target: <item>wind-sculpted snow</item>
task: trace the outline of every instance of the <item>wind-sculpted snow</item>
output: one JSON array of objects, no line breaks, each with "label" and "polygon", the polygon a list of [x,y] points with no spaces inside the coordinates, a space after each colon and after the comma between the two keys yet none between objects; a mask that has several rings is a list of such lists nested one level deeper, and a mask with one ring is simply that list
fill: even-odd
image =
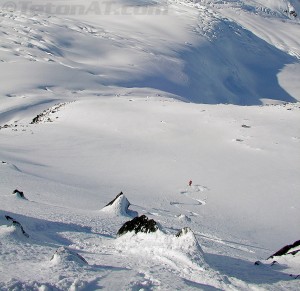
[{"label": "wind-sculpted snow", "polygon": [[[288,270],[278,268],[270,262],[255,267],[254,262],[275,252],[287,240],[293,242],[299,219],[298,205],[299,141],[299,104],[244,107],[228,105],[199,105],[180,102],[157,95],[156,91],[120,91],[124,95],[107,98],[91,94],[64,107],[55,113],[57,122],[30,124],[34,115],[31,106],[18,117],[17,111],[9,114],[12,123],[28,124],[27,131],[16,132],[9,129],[1,129],[1,162],[0,166],[1,186],[1,231],[0,266],[3,270],[0,285],[1,290],[11,289],[15,286],[53,286],[62,291],[76,285],[91,289],[122,290],[147,287],[166,290],[170,288],[185,290],[216,288],[224,290],[260,288],[273,290],[298,289],[297,280],[289,276],[299,274],[296,262]],[[120,188],[130,194],[131,208],[162,225],[164,230],[146,234],[129,232],[117,238],[117,231],[129,220],[128,211],[129,202],[122,194],[111,200]],[[82,265],[74,263],[52,264],[50,259],[58,247],[67,247],[85,258],[89,265]],[[7,226],[4,215],[8,215],[21,223],[29,238],[17,234],[13,228]],[[23,192],[29,200],[17,199],[12,193],[13,188]],[[107,205],[108,211],[99,211],[99,205]],[[11,98],[10,102],[17,102],[19,98]],[[283,211],[288,215],[278,216]],[[249,238],[249,229],[254,233]],[[189,187],[188,180],[194,180]],[[44,108],[52,108],[47,103]]]},{"label": "wind-sculpted snow", "polygon": [[[195,280],[195,282],[200,282],[202,277],[205,276],[205,285],[218,288],[225,289],[230,288],[229,284],[235,284],[234,282],[230,283],[227,279],[222,277],[220,274],[209,267],[205,260],[205,255],[198,242],[192,230],[188,228],[183,228],[177,235],[164,233],[161,229],[154,232],[147,233],[139,232],[129,232],[117,238],[116,242],[114,243],[115,247],[120,253],[130,257],[135,260],[141,261],[146,261],[150,260],[154,266],[159,265],[163,266],[163,268],[172,268],[177,275],[188,281],[191,280]],[[215,280],[218,280],[217,285]]]},{"label": "wind-sculpted snow", "polygon": [[23,191],[21,191],[17,189],[15,189],[12,194],[16,196],[18,198],[22,199],[27,200],[27,199],[24,194]]},{"label": "wind-sculpted snow", "polygon": [[196,239],[194,233],[190,230],[183,235],[179,236],[164,233],[160,229],[153,233],[144,233],[140,232],[136,234],[133,232],[129,232],[119,237],[115,243],[118,250],[138,256],[142,256],[146,255],[149,256],[154,255],[153,258],[163,262],[165,258],[168,259],[174,258],[174,262],[176,265],[176,260],[180,261],[196,269],[204,271],[207,266],[205,261],[203,252]]},{"label": "wind-sculpted snow", "polygon": [[125,216],[134,217],[138,215],[139,214],[135,211],[133,211],[129,209],[130,203],[123,193],[121,191],[116,197],[115,199],[114,199],[110,202],[103,208],[100,210],[108,214]]},{"label": "wind-sculpted snow", "polygon": [[[299,246],[288,248],[287,253],[265,260],[286,244],[299,239],[300,171],[299,141],[300,105],[294,101],[300,100],[300,51],[299,18],[291,11],[299,12],[299,1],[272,0],[192,1],[117,0],[106,14],[80,13],[68,13],[68,7],[86,8],[104,1],[34,1],[7,1],[0,4],[0,290],[261,290],[282,291],[299,289]],[[44,10],[47,4],[61,13],[33,12],[35,2]],[[146,14],[125,14],[121,7],[137,12],[147,11]],[[132,205],[122,192],[113,199],[122,188]],[[4,5],[17,5],[7,10]],[[19,12],[21,5],[29,8]],[[19,199],[23,195],[28,199]]]},{"label": "wind-sculpted snow", "polygon": [[50,260],[53,264],[67,264],[71,262],[73,262],[79,264],[88,264],[88,262],[81,256],[77,253],[69,249],[64,247],[61,247],[57,249]]},{"label": "wind-sculpted snow", "polygon": [[[244,22],[233,21],[229,19],[235,10],[235,6],[245,2],[235,1],[227,5],[209,2],[207,3],[171,2],[168,8],[168,13],[164,15],[148,15],[141,19],[136,17],[132,23],[124,16],[118,20],[125,25],[116,26],[113,20],[113,16],[87,22],[88,18],[78,15],[79,20],[64,19],[59,15],[52,15],[48,18],[10,12],[1,12],[2,47],[1,52],[3,79],[2,94],[8,96],[17,96],[27,91],[45,88],[66,88],[70,90],[103,90],[103,86],[119,86],[129,88],[153,88],[169,94],[174,94],[177,98],[198,103],[229,103],[243,105],[261,104],[263,99],[277,100],[289,102],[294,102],[299,99],[299,95],[290,89],[290,84],[283,85],[278,80],[278,73],[282,71],[290,64],[299,64],[297,45],[298,33],[298,23],[290,22],[281,25],[291,29],[292,34],[284,33],[291,40],[286,45],[275,32],[269,31],[269,39],[260,33],[259,27],[247,27]],[[243,6],[237,6],[246,13],[252,11]],[[186,9],[185,13],[178,15],[181,9]],[[270,38],[279,38],[278,41],[269,41]],[[160,29],[160,23],[164,23],[164,29]],[[187,25],[190,29],[184,30]],[[13,83],[11,77],[14,73]]]},{"label": "wind-sculpted snow", "polygon": [[261,261],[256,261],[255,264],[259,268],[272,269],[276,271],[283,269],[288,273],[289,272],[290,279],[292,280],[297,279],[295,280],[300,279],[300,241],[297,241],[290,245],[287,245],[282,248],[269,257],[267,260]]},{"label": "wind-sculpted snow", "polygon": [[291,274],[289,275],[294,279],[300,279],[300,242],[299,240],[290,245],[285,246],[268,258],[268,260],[264,263],[274,268],[279,268],[283,267],[289,270]]},{"label": "wind-sculpted snow", "polygon": [[0,230],[1,236],[12,236],[20,239],[29,238],[29,236],[26,232],[21,224],[13,218],[7,215],[5,215],[6,220],[8,221],[8,225],[6,226],[1,226],[1,232]]}]

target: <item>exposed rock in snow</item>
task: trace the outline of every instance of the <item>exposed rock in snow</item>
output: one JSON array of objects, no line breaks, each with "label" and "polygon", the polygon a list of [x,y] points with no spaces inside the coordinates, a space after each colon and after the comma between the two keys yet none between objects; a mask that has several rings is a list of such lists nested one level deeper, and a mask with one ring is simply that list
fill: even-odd
[{"label": "exposed rock in snow", "polygon": [[297,241],[290,245],[287,245],[285,246],[275,253],[268,258],[269,259],[273,258],[277,256],[281,256],[285,255],[290,254],[294,255],[300,251],[300,240]]},{"label": "exposed rock in snow", "polygon": [[140,253],[145,252],[151,254],[156,254],[164,258],[182,261],[189,265],[198,266],[195,268],[206,266],[204,257],[204,253],[197,240],[193,232],[190,228],[186,227],[182,229],[175,235],[165,234],[154,220],[150,220],[144,215],[143,215],[130,221],[126,222],[118,232],[119,237],[117,241],[117,245],[124,249]]},{"label": "exposed rock in snow", "polygon": [[136,233],[132,231],[120,236],[116,241],[116,247],[122,251],[127,250],[125,251],[139,256],[143,255],[160,260],[163,262],[168,262],[173,265],[184,266],[200,271],[209,268],[209,267],[205,261],[204,254],[193,232],[190,228],[182,228],[177,235],[167,234],[158,229],[155,232],[147,233],[140,232]]},{"label": "exposed rock in snow", "polygon": [[205,254],[204,253],[197,240],[193,231],[188,227],[183,227],[176,235],[176,239],[177,237],[180,242],[181,248],[187,251],[193,250],[192,249],[196,251],[196,252],[200,252],[201,254]]},{"label": "exposed rock in snow", "polygon": [[[52,107],[45,110],[32,119],[31,124],[36,124],[49,122],[53,122],[53,120],[55,119],[51,118],[53,114],[57,113],[63,107],[68,103],[66,102],[62,103],[60,103],[55,105]],[[58,118],[56,115],[56,119]]]},{"label": "exposed rock in snow", "polygon": [[[289,13],[300,10],[300,0],[186,0],[172,1],[134,0],[110,2],[100,1],[12,1],[0,2],[0,161],[0,188],[0,270],[0,290],[223,290],[299,290],[300,258],[299,248],[291,249],[286,254],[254,266],[254,262],[268,257],[281,247],[300,238],[294,238],[300,217],[300,179],[299,125],[300,97],[300,20]],[[132,220],[130,208],[144,214],[166,227],[149,233],[130,231],[116,238],[116,234],[125,221]],[[6,214],[22,223],[29,237],[5,219]],[[11,192],[17,187],[31,202],[17,198]],[[122,189],[127,197],[120,195],[100,211]],[[154,11],[162,6],[169,10],[159,15]],[[259,105],[268,103],[277,104],[273,106],[235,106],[240,105]],[[76,102],[58,109],[57,104],[68,104],[72,99]],[[78,254],[91,264],[87,265]]]},{"label": "exposed rock in snow", "polygon": [[189,228],[187,227],[185,227],[181,229],[176,235],[176,237],[181,237],[193,231]]},{"label": "exposed rock in snow", "polygon": [[159,228],[156,222],[152,219],[148,219],[148,217],[144,215],[143,215],[139,217],[136,217],[130,221],[126,222],[119,230],[117,234],[120,236],[128,232],[135,232],[135,234],[139,233],[139,232],[143,233],[147,233],[156,232]]},{"label": "exposed rock in snow", "polygon": [[124,192],[120,192],[116,197],[115,199],[114,199],[105,206],[102,210],[102,211],[115,215],[120,215],[125,216],[134,217],[138,216],[138,213],[135,211],[129,210],[130,203],[123,193]]},{"label": "exposed rock in snow", "polygon": [[[113,199],[113,200],[108,203],[105,207],[112,205],[117,201],[120,196],[124,195],[122,191]],[[129,205],[128,206],[130,205],[128,200],[127,200]]]},{"label": "exposed rock in snow", "polygon": [[69,262],[74,262],[80,264],[88,264],[88,262],[81,256],[77,253],[65,247],[61,247],[59,248],[58,248],[52,257],[50,261],[54,263],[55,264],[57,264]]},{"label": "exposed rock in snow", "polygon": [[19,198],[27,200],[25,196],[24,197],[24,192],[21,191],[17,189],[15,189],[12,194]]},{"label": "exposed rock in snow", "polygon": [[10,222],[11,224],[11,226],[9,226],[14,228],[14,232],[16,232],[21,235],[27,237],[25,238],[29,238],[29,236],[25,231],[20,223],[13,218],[7,215],[5,215],[6,220]]},{"label": "exposed rock in snow", "polygon": [[274,268],[283,268],[287,271],[289,272],[291,278],[298,279],[300,276],[300,240],[299,240],[290,245],[287,245],[282,248],[271,256],[265,261],[261,262],[259,261],[255,262],[255,265],[263,265],[268,266]]}]

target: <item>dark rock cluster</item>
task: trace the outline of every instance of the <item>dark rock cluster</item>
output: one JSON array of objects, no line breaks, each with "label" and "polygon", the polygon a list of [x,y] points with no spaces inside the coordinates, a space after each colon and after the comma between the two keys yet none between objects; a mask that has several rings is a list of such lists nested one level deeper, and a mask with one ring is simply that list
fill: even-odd
[{"label": "dark rock cluster", "polygon": [[136,217],[133,219],[125,223],[119,230],[117,234],[119,236],[120,236],[128,232],[135,232],[136,234],[140,232],[143,233],[147,233],[156,232],[159,228],[157,224],[153,219],[149,219],[147,216],[143,215],[139,217]]},{"label": "dark rock cluster", "polygon": [[[275,256],[282,256],[287,254],[291,254],[294,255],[298,252],[300,251],[300,240],[297,241],[290,245],[287,245],[282,248],[278,251],[269,257],[268,259],[273,258]],[[291,252],[288,252],[292,249],[297,247],[299,247],[299,249],[297,250],[295,250]]]},{"label": "dark rock cluster", "polygon": [[[37,124],[45,122],[53,122],[53,120],[49,117],[52,115],[58,112],[61,108],[62,107],[63,107],[68,103],[61,103],[57,104],[52,107],[45,110],[41,113],[40,113],[35,117],[32,120],[30,124]],[[56,118],[58,118],[57,116]]]}]

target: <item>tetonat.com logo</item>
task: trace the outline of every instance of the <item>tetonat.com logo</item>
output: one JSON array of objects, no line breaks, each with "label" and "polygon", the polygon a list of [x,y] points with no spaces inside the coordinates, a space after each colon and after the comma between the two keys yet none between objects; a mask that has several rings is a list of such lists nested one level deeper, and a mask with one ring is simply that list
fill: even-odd
[{"label": "tetonat.com logo", "polygon": [[151,1],[148,2],[144,1],[137,5],[127,5],[122,3],[122,1],[110,1],[106,0],[100,1],[82,1],[83,4],[70,3],[70,1],[53,1],[49,2],[39,1],[6,1],[0,0],[0,11],[5,12],[17,12],[25,14],[34,13],[42,13],[59,16],[84,15],[114,15],[118,16],[143,15],[166,15],[168,12],[167,0],[159,1],[155,2]]}]

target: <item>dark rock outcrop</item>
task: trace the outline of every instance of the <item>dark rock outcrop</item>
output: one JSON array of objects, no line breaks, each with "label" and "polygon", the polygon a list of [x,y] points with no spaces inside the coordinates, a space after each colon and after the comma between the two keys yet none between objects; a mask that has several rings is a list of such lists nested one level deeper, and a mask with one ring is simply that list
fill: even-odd
[{"label": "dark rock outcrop", "polygon": [[[268,259],[273,258],[275,256],[282,256],[288,254],[295,254],[300,251],[300,240],[297,241],[290,245],[287,245],[282,248],[278,251],[269,257]],[[295,247],[299,247],[299,250],[295,250],[289,253],[290,250],[294,248],[297,248]]]},{"label": "dark rock outcrop", "polygon": [[289,254],[293,255],[293,256],[297,254],[299,251],[300,253],[300,249],[294,251],[292,251],[287,254]]},{"label": "dark rock outcrop", "polygon": [[[120,196],[124,195],[122,191],[113,199],[113,200],[108,203],[105,207],[112,205],[113,205]],[[130,204],[128,200],[127,199],[128,202],[128,204],[127,209],[130,205]]]},{"label": "dark rock outcrop", "polygon": [[42,121],[42,119],[43,115],[41,114],[39,114],[35,117],[34,117],[31,123],[32,124],[36,124]]},{"label": "dark rock outcrop", "polygon": [[27,200],[25,197],[24,192],[20,191],[17,189],[15,189],[12,194],[13,194],[20,198]]},{"label": "dark rock outcrop", "polygon": [[28,238],[29,238],[29,236],[25,231],[21,224],[13,218],[7,215],[5,215],[6,220],[12,223],[12,227],[13,226],[18,230],[22,233],[21,234]]},{"label": "dark rock outcrop", "polygon": [[120,236],[128,232],[135,232],[135,234],[140,233],[147,233],[156,232],[159,228],[156,222],[152,219],[148,219],[148,217],[144,215],[143,215],[139,217],[136,217],[130,221],[126,222],[119,230],[117,234],[119,236]]}]

